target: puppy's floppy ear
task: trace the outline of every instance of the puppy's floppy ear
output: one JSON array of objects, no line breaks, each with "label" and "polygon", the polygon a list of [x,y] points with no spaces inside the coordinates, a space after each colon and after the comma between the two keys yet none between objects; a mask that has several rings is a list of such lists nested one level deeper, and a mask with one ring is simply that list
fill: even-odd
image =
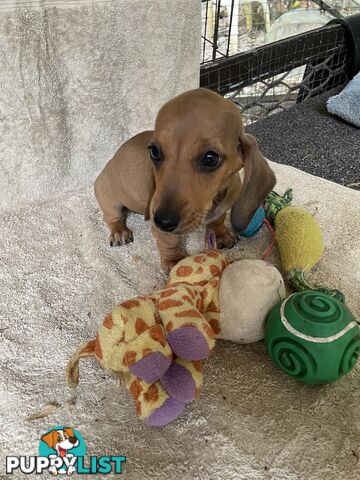
[{"label": "puppy's floppy ear", "polygon": [[41,437],[41,440],[45,442],[48,446],[50,448],[54,449],[55,446],[57,442],[57,435],[58,437],[57,431],[53,430],[49,432]]},{"label": "puppy's floppy ear", "polygon": [[68,437],[73,437],[75,436],[74,433],[73,429],[69,427],[65,427],[63,430],[70,436]]},{"label": "puppy's floppy ear", "polygon": [[243,185],[238,198],[235,203],[231,211],[231,222],[234,229],[238,234],[246,228],[255,212],[260,205],[273,188],[276,182],[276,177],[261,153],[254,137],[249,134],[242,133],[240,140],[243,160],[245,173],[244,178]]}]

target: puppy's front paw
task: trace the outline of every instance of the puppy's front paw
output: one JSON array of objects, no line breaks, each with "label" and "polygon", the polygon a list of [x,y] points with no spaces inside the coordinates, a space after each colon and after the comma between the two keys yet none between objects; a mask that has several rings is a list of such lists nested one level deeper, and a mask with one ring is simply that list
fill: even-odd
[{"label": "puppy's front paw", "polygon": [[119,246],[133,242],[134,237],[133,234],[132,230],[126,227],[124,227],[124,228],[118,231],[111,233],[109,240],[110,246]]},{"label": "puppy's front paw", "polygon": [[48,470],[52,475],[56,476],[58,473],[57,468],[53,465],[54,466],[50,466]]},{"label": "puppy's front paw", "polygon": [[76,469],[75,467],[70,465],[68,468],[67,473],[68,475],[72,475],[75,471],[76,473]]},{"label": "puppy's front paw", "polygon": [[174,258],[162,258],[161,261],[161,265],[163,270],[167,275],[175,265],[180,261],[185,258],[185,255],[182,254]]},{"label": "puppy's front paw", "polygon": [[221,233],[216,233],[216,236],[217,248],[220,249],[228,248],[229,249],[233,247],[237,242],[237,236],[234,231],[226,227],[225,228]]}]

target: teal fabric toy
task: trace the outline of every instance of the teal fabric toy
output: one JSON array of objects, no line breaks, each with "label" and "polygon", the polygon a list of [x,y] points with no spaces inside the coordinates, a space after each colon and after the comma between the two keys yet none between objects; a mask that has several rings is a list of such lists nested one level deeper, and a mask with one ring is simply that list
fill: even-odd
[{"label": "teal fabric toy", "polygon": [[241,232],[240,235],[247,238],[252,236],[254,235],[260,230],[264,223],[265,213],[265,211],[263,207],[259,207],[254,214],[250,222],[246,228],[246,229]]},{"label": "teal fabric toy", "polygon": [[292,294],[286,299],[278,303],[271,311],[268,317],[265,328],[265,343],[269,354],[273,361],[283,372],[297,380],[309,384],[323,384],[335,381],[348,374],[355,365],[360,355],[360,330],[358,322],[346,306],[340,301],[325,293],[317,291],[305,291]]},{"label": "teal fabric toy", "polygon": [[[265,210],[261,205],[255,212],[251,220],[246,229],[242,231],[239,235],[243,237],[248,238],[253,236],[261,229],[263,225],[266,220]],[[205,237],[205,247],[210,250],[217,249],[216,238],[215,233],[211,229],[207,229]]]}]

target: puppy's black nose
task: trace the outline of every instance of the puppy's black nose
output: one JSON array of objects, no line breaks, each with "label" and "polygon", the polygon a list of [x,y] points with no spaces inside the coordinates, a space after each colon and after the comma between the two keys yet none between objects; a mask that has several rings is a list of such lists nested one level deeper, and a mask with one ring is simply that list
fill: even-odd
[{"label": "puppy's black nose", "polygon": [[71,442],[74,446],[77,442],[77,438],[75,436],[73,437],[69,437],[70,444]]},{"label": "puppy's black nose", "polygon": [[154,215],[154,222],[155,224],[160,230],[168,232],[173,232],[178,226],[180,222],[180,218],[178,214],[174,212],[165,211],[157,210]]}]

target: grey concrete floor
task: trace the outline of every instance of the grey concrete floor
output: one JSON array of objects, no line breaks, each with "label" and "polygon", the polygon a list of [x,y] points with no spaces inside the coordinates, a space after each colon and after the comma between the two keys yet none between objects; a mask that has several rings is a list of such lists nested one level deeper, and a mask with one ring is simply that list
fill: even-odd
[{"label": "grey concrete floor", "polygon": [[335,90],[294,106],[280,113],[270,116],[247,127],[246,130],[257,138],[264,155],[271,160],[281,163],[290,165],[312,174],[355,189],[360,190],[360,129],[345,122],[327,112],[326,99],[339,91]]}]

